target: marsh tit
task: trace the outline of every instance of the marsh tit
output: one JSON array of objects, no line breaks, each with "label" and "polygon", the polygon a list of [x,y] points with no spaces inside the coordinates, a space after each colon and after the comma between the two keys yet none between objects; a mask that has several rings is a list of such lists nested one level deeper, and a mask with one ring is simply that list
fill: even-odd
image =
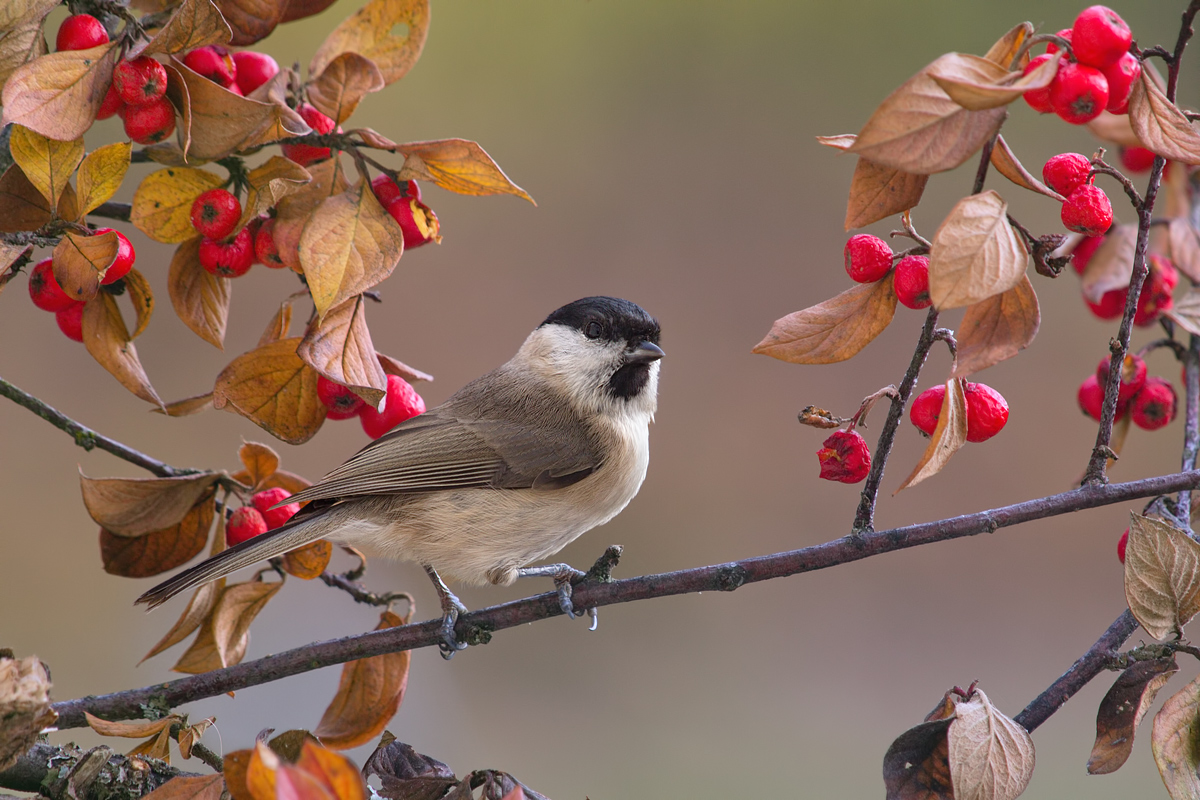
[{"label": "marsh tit", "polygon": [[154,608],[176,594],[323,538],[377,554],[422,565],[437,588],[443,614],[441,649],[446,658],[466,646],[455,638],[454,623],[465,609],[441,578],[469,584],[509,585],[522,575],[553,575],[565,610],[571,614],[568,578],[582,574],[563,564],[527,569],[526,565],[551,556],[586,531],[611,519],[631,501],[643,482],[648,464],[648,428],[657,407],[660,325],[636,304],[612,297],[588,297],[554,310],[527,338],[512,360],[463,387],[444,403],[406,421],[366,447],[313,486],[287,498],[286,503],[310,501],[285,525],[225,550],[146,592],[136,601]]}]

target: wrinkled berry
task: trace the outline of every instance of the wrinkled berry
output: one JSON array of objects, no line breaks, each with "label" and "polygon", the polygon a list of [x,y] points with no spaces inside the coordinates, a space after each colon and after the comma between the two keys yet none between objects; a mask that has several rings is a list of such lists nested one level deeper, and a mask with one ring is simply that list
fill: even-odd
[{"label": "wrinkled berry", "polygon": [[233,511],[226,525],[226,540],[227,546],[233,546],[267,532],[269,528],[262,513],[257,509],[251,506],[244,506]]},{"label": "wrinkled berry", "polygon": [[910,409],[910,420],[912,424],[928,436],[932,435],[936,428],[945,396],[945,385],[936,385],[923,392],[915,398]]},{"label": "wrinkled berry", "polygon": [[1103,190],[1092,184],[1084,184],[1076,189],[1068,196],[1061,209],[1061,220],[1067,229],[1090,236],[1099,236],[1107,232],[1113,221],[1113,213],[1111,203]]},{"label": "wrinkled berry", "polygon": [[415,389],[403,379],[394,375],[389,375],[387,381],[387,391],[384,408],[381,412],[364,403],[359,415],[364,432],[372,439],[378,439],[401,422],[425,412],[425,403]]},{"label": "wrinkled berry", "polygon": [[[1118,393],[1118,404],[1126,404],[1145,385],[1147,373],[1147,366],[1143,359],[1136,355],[1126,355],[1123,364]],[[1096,370],[1095,376],[1102,390],[1107,383],[1111,361],[1110,357],[1103,357],[1099,363]]]},{"label": "wrinkled berry", "polygon": [[28,290],[35,307],[45,311],[56,312],[66,309],[78,301],[67,294],[58,283],[53,272],[52,258],[47,258],[37,263],[29,274]]},{"label": "wrinkled berry", "polygon": [[1084,10],[1076,17],[1072,30],[1071,43],[1075,58],[1081,63],[1100,68],[1110,65],[1128,51],[1132,40],[1132,34],[1130,28],[1116,12],[1106,6],[1094,5]]},{"label": "wrinkled berry", "polygon": [[1091,161],[1085,156],[1078,153],[1064,153],[1052,157],[1045,164],[1042,171],[1044,183],[1052,189],[1064,197],[1068,197],[1078,188],[1087,182],[1091,174]]},{"label": "wrinkled berry", "polygon": [[253,507],[261,513],[267,525],[268,530],[273,530],[280,527],[300,510],[300,503],[288,503],[277,508],[271,508],[289,498],[292,493],[282,488],[273,488],[259,492],[252,496],[251,500]]},{"label": "wrinkled berry", "polygon": [[984,384],[967,382],[964,387],[967,411],[967,441],[976,443],[985,441],[996,435],[1006,424],[1009,414],[1009,408],[1006,399],[992,388]]},{"label": "wrinkled berry", "polygon": [[322,376],[318,376],[317,387],[317,395],[322,404],[327,407],[327,419],[338,420],[347,419],[358,415],[365,405],[362,399],[345,386],[329,380]]},{"label": "wrinkled berry", "polygon": [[1060,68],[1050,87],[1050,99],[1055,113],[1071,124],[1083,124],[1097,117],[1105,108],[1108,102],[1109,94],[1107,80],[1100,70],[1080,63],[1066,62]]},{"label": "wrinkled berry", "polygon": [[932,303],[929,292],[928,257],[911,255],[903,258],[895,265],[894,288],[899,302],[910,309],[921,309],[929,307]]},{"label": "wrinkled berry", "polygon": [[848,431],[838,430],[828,437],[817,454],[820,465],[819,478],[846,483],[856,483],[862,481],[868,474],[871,464],[870,452],[865,441],[857,431]]},{"label": "wrinkled berry", "polygon": [[850,237],[844,248],[844,265],[847,273],[855,281],[861,283],[875,282],[883,278],[892,268],[893,252],[889,245],[880,238],[867,234],[860,234]]},{"label": "wrinkled berry", "polygon": [[1133,399],[1131,405],[1131,412],[1133,423],[1146,430],[1153,430],[1166,426],[1175,418],[1177,407],[1177,397],[1171,382],[1159,377],[1149,377],[1142,388]]}]

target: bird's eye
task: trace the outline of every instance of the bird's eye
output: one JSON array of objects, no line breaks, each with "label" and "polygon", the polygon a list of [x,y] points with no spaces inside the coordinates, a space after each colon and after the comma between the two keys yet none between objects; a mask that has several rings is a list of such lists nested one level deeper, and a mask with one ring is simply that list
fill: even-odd
[{"label": "bird's eye", "polygon": [[583,332],[588,339],[599,339],[603,334],[603,327],[599,322],[591,321],[585,327]]}]

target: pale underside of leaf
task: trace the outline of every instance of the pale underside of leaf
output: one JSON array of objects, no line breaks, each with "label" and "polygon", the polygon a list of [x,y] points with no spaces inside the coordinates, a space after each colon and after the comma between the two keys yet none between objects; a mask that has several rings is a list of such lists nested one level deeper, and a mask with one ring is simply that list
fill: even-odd
[{"label": "pale underside of leaf", "polygon": [[83,337],[89,354],[127,389],[140,398],[161,408],[163,404],[150,382],[140,362],[135,345],[122,318],[114,297],[106,293],[100,293],[85,305],[83,316]]},{"label": "pale underside of leaf", "polygon": [[944,310],[973,304],[1006,291],[1016,285],[1024,274],[1028,260],[1028,252],[1007,219],[1007,203],[995,192],[991,190],[959,200],[932,239],[929,268],[930,295],[935,307]]},{"label": "pale underside of leaf", "polygon": [[1152,730],[1152,751],[1162,779],[1172,800],[1194,800],[1200,796],[1200,754],[1195,745],[1200,736],[1200,677],[1198,677],[1166,701],[1155,717]]},{"label": "pale underside of leaf", "polygon": [[1104,240],[1094,253],[1081,277],[1081,290],[1084,297],[1093,302],[1098,302],[1106,292],[1127,287],[1131,278],[1138,234],[1136,225],[1126,224],[1116,224],[1105,235]]},{"label": "pale underside of leaf", "polygon": [[1159,519],[1132,514],[1124,568],[1125,594],[1130,610],[1143,628],[1156,639],[1176,638],[1182,634],[1183,627],[1200,609],[1200,545],[1183,531]]},{"label": "pale underside of leaf", "polygon": [[948,732],[949,760],[955,800],[1015,800],[1027,787],[1035,765],[1034,745],[1027,731],[992,705],[984,693],[977,689],[971,699],[957,704],[955,720]]},{"label": "pale underside of leaf", "polygon": [[1019,72],[1009,72],[988,59],[969,55],[958,54],[958,59],[942,63],[937,69],[931,70],[930,75],[951,98],[962,107],[974,111],[979,111],[1001,107],[1021,97],[1026,91],[1045,88],[1050,85],[1057,73],[1060,62],[1053,59],[1046,61],[1027,75],[1023,75]]},{"label": "pale underside of leaf", "polygon": [[961,378],[952,378],[945,383],[946,389],[937,424],[924,454],[912,472],[896,490],[894,494],[911,487],[940,472],[948,462],[952,455],[966,443],[967,429],[967,413],[965,395],[965,380]]},{"label": "pale underside of leaf", "polygon": [[203,473],[197,475],[171,478],[97,479],[89,478],[81,474],[81,488],[85,507],[94,521],[116,535],[134,537],[157,531],[178,523],[220,477],[215,473]]},{"label": "pale underside of leaf", "polygon": [[1192,165],[1200,164],[1200,134],[1195,127],[1155,82],[1150,71],[1146,68],[1134,83],[1129,102],[1129,120],[1134,133],[1147,149],[1168,159]]}]

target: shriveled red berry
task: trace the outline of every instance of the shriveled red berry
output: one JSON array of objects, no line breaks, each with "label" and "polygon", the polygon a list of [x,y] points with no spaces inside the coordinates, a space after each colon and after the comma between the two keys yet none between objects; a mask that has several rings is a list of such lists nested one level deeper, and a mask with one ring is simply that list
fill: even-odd
[{"label": "shriveled red berry", "polygon": [[416,198],[401,196],[387,203],[383,206],[401,227],[405,251],[431,242],[440,243],[440,224],[436,215],[430,208]]},{"label": "shriveled red berry", "polygon": [[976,443],[985,441],[996,435],[1005,425],[1009,416],[1009,408],[1006,399],[992,388],[984,384],[967,382],[964,387],[967,410],[967,441]]},{"label": "shriveled red berry", "polygon": [[255,250],[249,231],[244,228],[229,243],[207,238],[202,239],[199,248],[199,260],[202,267],[213,275],[231,278],[238,277],[248,272],[254,262]]},{"label": "shriveled red berry", "polygon": [[201,193],[193,202],[190,214],[191,222],[195,230],[203,236],[213,239],[222,239],[230,235],[240,220],[242,213],[242,207],[236,196],[223,188],[214,188]]},{"label": "shriveled red berry", "polygon": [[[1069,44],[1072,39],[1072,28],[1068,28],[1057,31],[1056,35],[1066,40]],[[1058,45],[1053,42],[1048,42],[1046,53],[1051,54],[1058,53],[1060,49]]]},{"label": "shriveled red berry", "polygon": [[232,58],[235,66],[235,75],[236,85],[243,95],[248,95],[274,77],[279,71],[279,67],[274,58],[267,54],[254,51],[239,51],[232,54]]},{"label": "shriveled red berry", "polygon": [[[331,148],[299,144],[283,144],[281,148],[283,155],[299,165],[304,166],[329,158],[331,154]],[[314,133],[327,134],[333,131],[336,125],[335,121],[307,103],[302,103],[296,110],[308,125],[312,128]]]},{"label": "shriveled red berry", "polygon": [[233,546],[267,532],[269,528],[263,514],[253,506],[245,506],[237,509],[232,513],[226,525],[226,540],[227,546]]},{"label": "shriveled red berry", "polygon": [[100,120],[108,119],[117,114],[122,110],[125,104],[118,93],[114,84],[110,84],[103,100],[97,112],[97,119]]},{"label": "shriveled red berry", "polygon": [[133,141],[139,144],[153,144],[164,140],[175,131],[175,111],[170,102],[164,97],[145,105],[137,106],[126,105],[121,111],[126,135]]},{"label": "shriveled red berry", "polygon": [[93,234],[100,235],[111,231],[116,234],[118,245],[117,255],[101,281],[101,285],[109,285],[125,277],[135,262],[136,254],[130,240],[119,231],[111,228],[97,228]]},{"label": "shriveled red berry", "polygon": [[911,309],[921,309],[929,307],[932,303],[929,292],[928,257],[911,255],[903,258],[896,264],[894,279],[895,292],[900,303]]},{"label": "shriveled red berry", "polygon": [[327,419],[340,420],[347,419],[358,415],[365,405],[361,397],[355,394],[347,387],[327,379],[318,375],[317,388],[318,399],[328,408]]},{"label": "shriveled red berry", "polygon": [[265,520],[268,530],[273,530],[280,527],[300,510],[300,503],[289,503],[276,508],[271,508],[290,497],[292,493],[282,488],[273,488],[259,492],[252,496],[251,500],[253,507],[259,511]]},{"label": "shriveled red berry", "polygon": [[1079,63],[1067,62],[1062,64],[1054,80],[1050,86],[1050,100],[1056,114],[1071,124],[1083,124],[1097,117],[1106,107],[1109,96],[1107,80],[1101,70]]},{"label": "shriveled red berry", "polygon": [[1106,6],[1094,5],[1084,10],[1076,17],[1072,30],[1071,43],[1075,58],[1082,63],[1100,68],[1110,65],[1128,51],[1132,40],[1132,34],[1130,28],[1116,12]]},{"label": "shriveled red berry", "polygon": [[183,58],[184,65],[201,76],[223,87],[229,87],[235,84],[236,68],[234,59],[226,48],[216,45],[207,45],[188,52]]},{"label": "shriveled red berry", "polygon": [[272,218],[263,222],[254,238],[254,250],[257,261],[269,268],[280,269],[287,266],[283,261],[279,253],[278,247],[274,239],[274,232],[276,221]]},{"label": "shriveled red berry", "polygon": [[61,287],[54,276],[52,259],[48,258],[38,262],[30,272],[29,277],[28,288],[33,304],[38,308],[45,311],[56,312],[66,309],[78,301],[67,294]]},{"label": "shriveled red berry", "polygon": [[1178,281],[1178,272],[1173,263],[1165,256],[1154,254],[1147,257],[1149,271],[1140,292],[1134,318],[1134,324],[1144,327],[1153,324],[1163,312],[1173,308],[1173,291]]},{"label": "shriveled red berry", "polygon": [[1109,320],[1117,318],[1123,315],[1128,295],[1128,289],[1123,287],[1106,292],[1098,302],[1093,302],[1085,296],[1084,300],[1094,315],[1103,320]]},{"label": "shriveled red berry", "polygon": [[1091,161],[1085,156],[1078,153],[1064,153],[1051,157],[1045,164],[1042,171],[1045,184],[1064,197],[1068,197],[1078,188],[1087,182],[1091,173]]},{"label": "shriveled red berry", "polygon": [[1129,529],[1127,528],[1119,539],[1117,546],[1117,554],[1120,561],[1123,565],[1125,562],[1128,538],[1129,536]]},{"label": "shriveled red berry", "polygon": [[1104,240],[1104,236],[1085,236],[1075,247],[1072,251],[1072,263],[1075,270],[1078,274],[1082,275],[1095,252],[1100,247]]},{"label": "shriveled red berry", "polygon": [[1063,204],[1061,211],[1061,219],[1066,229],[1090,236],[1099,236],[1107,232],[1113,221],[1113,213],[1111,203],[1104,191],[1093,184],[1084,184],[1074,190]]},{"label": "shriveled red berry", "polygon": [[377,199],[384,207],[390,202],[402,196],[410,197],[418,200],[422,199],[419,184],[414,180],[397,182],[392,180],[389,176],[381,174],[372,180],[371,185]]},{"label": "shriveled red berry", "polygon": [[58,326],[64,335],[73,340],[79,342],[83,342],[82,321],[83,311],[86,304],[82,301],[74,301],[67,308],[57,311],[55,315]]},{"label": "shriveled red berry", "polygon": [[1104,389],[1094,372],[1084,380],[1077,393],[1077,401],[1082,411],[1088,416],[1097,421],[1101,418],[1102,407],[1104,396]]},{"label": "shriveled red berry", "polygon": [[364,432],[372,439],[378,439],[403,421],[423,413],[426,409],[424,401],[408,382],[394,374],[387,377],[387,392],[383,411],[378,411],[364,403],[359,415]]},{"label": "shriveled red berry", "polygon": [[1177,409],[1177,397],[1171,382],[1159,377],[1149,377],[1142,388],[1133,399],[1130,407],[1133,423],[1146,430],[1154,430],[1168,425],[1175,417]]},{"label": "shriveled red berry", "polygon": [[847,273],[855,281],[861,283],[870,283],[882,279],[892,268],[893,252],[889,245],[883,240],[870,234],[860,234],[850,237],[844,248],[844,265]]},{"label": "shriveled red berry", "polygon": [[932,436],[936,428],[945,396],[945,385],[937,385],[926,390],[915,398],[910,409],[910,420],[912,424],[928,436]]},{"label": "shriveled red berry", "polygon": [[76,14],[66,18],[60,26],[56,36],[56,51],[69,51],[89,49],[106,43],[110,41],[108,34],[102,23],[96,18],[88,14]]},{"label": "shriveled red berry", "polygon": [[862,481],[868,474],[871,464],[871,458],[868,446],[862,436],[855,431],[837,430],[823,442],[823,447],[816,452],[820,465],[819,478],[846,483],[856,483]]},{"label": "shriveled red berry", "polygon": [[167,87],[167,74],[163,65],[149,56],[141,56],[135,59],[118,62],[113,71],[113,84],[124,103],[131,106],[143,106],[163,98]]},{"label": "shriveled red berry", "polygon": [[[1123,362],[1118,393],[1118,403],[1123,404],[1129,402],[1146,383],[1147,367],[1143,359],[1136,355],[1131,354],[1126,356]],[[1111,360],[1108,356],[1099,361],[1095,376],[1102,390],[1107,383]]]},{"label": "shriveled red berry", "polygon": [[1136,146],[1126,147],[1122,146],[1119,153],[1122,166],[1130,172],[1144,172],[1151,169],[1156,157],[1153,152],[1145,148]]},{"label": "shriveled red berry", "polygon": [[[1050,85],[1042,88],[1025,91],[1023,96],[1027,103],[1037,112],[1043,114],[1053,113],[1054,109],[1050,97]],[[1049,53],[1040,55],[1030,60],[1023,71],[1023,75],[1029,74],[1051,59],[1063,57]]]},{"label": "shriveled red berry", "polygon": [[1109,94],[1106,110],[1115,114],[1126,114],[1128,110],[1128,103],[1133,84],[1140,76],[1142,69],[1141,61],[1131,53],[1126,52],[1114,63],[1102,69],[1108,84]]}]

